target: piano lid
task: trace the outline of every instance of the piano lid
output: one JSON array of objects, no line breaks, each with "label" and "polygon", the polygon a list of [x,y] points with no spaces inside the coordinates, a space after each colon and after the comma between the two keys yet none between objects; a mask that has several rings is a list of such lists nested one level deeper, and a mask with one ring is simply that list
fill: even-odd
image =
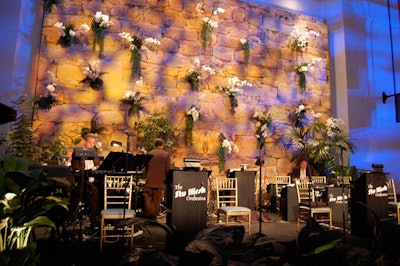
[{"label": "piano lid", "polygon": [[16,110],[1,103],[0,104],[0,115],[1,113],[0,120],[0,125],[3,124],[5,124],[16,120],[17,114]]}]

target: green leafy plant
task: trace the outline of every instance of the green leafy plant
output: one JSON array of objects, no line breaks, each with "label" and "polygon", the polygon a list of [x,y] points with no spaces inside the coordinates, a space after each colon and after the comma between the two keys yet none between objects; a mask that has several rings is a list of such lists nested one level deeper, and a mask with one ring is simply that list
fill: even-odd
[{"label": "green leafy plant", "polygon": [[178,145],[177,138],[177,130],[171,128],[170,121],[165,115],[165,113],[156,113],[146,117],[146,119],[135,123],[135,129],[137,132],[137,137],[138,145],[142,147],[148,151],[154,148],[154,140],[157,138],[162,138],[165,142],[165,147],[171,150]]},{"label": "green leafy plant", "polygon": [[127,91],[124,96],[124,98],[120,100],[121,103],[129,106],[128,113],[129,117],[134,115],[140,118],[140,113],[142,112],[146,113],[147,111],[144,105],[144,101],[146,101],[146,97],[142,96],[140,96],[140,91],[136,90],[137,91]]},{"label": "green leafy plant", "polygon": [[32,108],[32,102],[26,100],[26,95],[22,95],[16,100],[12,102],[14,109],[19,111],[17,118],[11,125],[10,129],[7,134],[7,145],[6,154],[24,158],[31,161],[33,157],[36,152],[36,150],[32,142],[33,139],[36,135],[36,133],[32,126],[32,114],[31,116]]},{"label": "green leafy plant", "polygon": [[55,227],[54,222],[46,215],[50,209],[56,206],[60,206],[68,210],[67,204],[59,198],[45,195],[43,190],[48,184],[44,178],[40,170],[27,171],[29,162],[26,160],[12,156],[5,158],[3,167],[0,170],[0,179],[4,186],[1,194],[0,207],[0,265],[27,265],[35,254],[36,244],[29,242],[33,228],[40,226],[44,226]]},{"label": "green leafy plant", "polygon": [[50,13],[52,11],[52,7],[55,6],[60,9],[63,9],[64,5],[64,0],[44,0],[44,8],[45,12]]},{"label": "green leafy plant", "polygon": [[241,44],[241,48],[243,52],[243,61],[247,64],[249,60],[250,56],[250,42],[246,39],[242,39],[240,40]]},{"label": "green leafy plant", "polygon": [[107,131],[107,128],[103,126],[98,126],[96,121],[95,118],[92,118],[90,128],[86,127],[82,128],[80,133],[83,140],[88,133],[98,134],[102,134]]},{"label": "green leafy plant", "polygon": [[38,106],[41,109],[49,110],[57,101],[55,96],[56,96],[55,90],[57,86],[56,81],[55,75],[50,71],[48,71],[49,77],[50,77],[49,82],[50,83],[46,86],[47,92],[47,96],[44,96],[40,95],[39,97],[35,96],[34,99],[34,104]]},{"label": "green leafy plant", "polygon": [[185,143],[186,145],[190,145],[192,144],[193,136],[193,132],[194,122],[198,120],[200,115],[200,114],[196,106],[193,106],[186,114],[186,118],[185,137]]}]

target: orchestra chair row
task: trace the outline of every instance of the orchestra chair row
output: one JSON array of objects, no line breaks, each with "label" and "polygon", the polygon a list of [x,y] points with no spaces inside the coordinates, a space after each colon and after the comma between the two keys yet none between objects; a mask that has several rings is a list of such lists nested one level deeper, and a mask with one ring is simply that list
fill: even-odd
[{"label": "orchestra chair row", "polygon": [[118,223],[126,219],[131,219],[136,217],[136,212],[131,209],[132,195],[132,187],[133,177],[132,175],[126,176],[117,176],[105,175],[104,184],[104,210],[101,211],[100,244],[100,253],[102,252],[103,246],[107,241],[118,239],[122,237],[128,240],[130,247],[133,248],[134,236],[134,224],[128,226],[124,225],[119,228]]},{"label": "orchestra chair row", "polygon": [[389,178],[387,182],[388,192],[388,206],[389,216],[396,217],[397,217],[397,223],[400,224],[400,202],[397,201],[397,197],[395,185],[394,180],[392,177],[390,180]]},{"label": "orchestra chair row", "polygon": [[309,189],[309,182],[306,178],[305,180],[296,179],[295,183],[297,194],[299,207],[299,211],[297,225],[297,230],[299,231],[301,221],[302,222],[307,222],[307,220],[310,216],[314,218],[317,222],[328,222],[330,231],[332,228],[332,212],[331,208],[327,206],[324,202],[315,202],[314,190],[312,186]]},{"label": "orchestra chair row", "polygon": [[238,216],[248,216],[248,233],[250,236],[251,218],[251,209],[244,207],[238,206],[238,197],[237,178],[216,177],[215,180],[217,199],[217,224],[221,220],[223,215],[225,219],[225,224],[228,225],[230,217],[235,217],[235,223]]}]

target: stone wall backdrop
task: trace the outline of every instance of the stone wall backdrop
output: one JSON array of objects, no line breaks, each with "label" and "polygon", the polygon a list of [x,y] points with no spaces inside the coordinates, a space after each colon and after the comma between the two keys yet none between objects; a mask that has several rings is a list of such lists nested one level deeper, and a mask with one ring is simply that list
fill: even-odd
[{"label": "stone wall backdrop", "polygon": [[[259,154],[255,121],[251,119],[255,111],[268,110],[274,123],[281,125],[290,125],[289,117],[299,104],[305,104],[306,108],[322,114],[322,118],[330,116],[330,98],[327,26],[314,18],[281,10],[233,0],[197,2],[182,0],[118,0],[98,1],[73,0],[66,1],[62,10],[54,7],[50,13],[46,13],[44,19],[36,95],[47,95],[46,86],[52,82],[47,71],[54,73],[56,81],[55,97],[57,101],[49,110],[36,108],[34,116],[34,127],[38,132],[39,145],[45,146],[62,137],[66,146],[73,147],[73,139],[79,138],[82,127],[89,127],[94,120],[97,126],[108,129],[98,136],[102,144],[101,153],[105,155],[115,147],[110,147],[111,139],[126,143],[126,130],[133,130],[131,152],[136,145],[134,124],[153,114],[162,112],[169,118],[179,145],[173,152],[175,166],[182,166],[184,157],[201,158],[204,165],[212,165],[214,174],[218,174],[218,148],[221,143],[219,137],[220,133],[234,142],[240,150],[226,155],[225,169],[240,167],[240,163],[248,163],[252,169]],[[274,144],[274,136],[266,138],[264,153],[265,167],[263,173],[264,178],[271,178],[278,174],[288,174],[293,166],[288,151]],[[160,41],[160,45],[154,45],[153,50],[141,47],[141,75],[132,74],[131,52],[125,39],[120,36],[124,31],[143,39],[150,37]],[[99,48],[93,51],[93,31],[84,32],[79,26],[84,23],[90,26],[97,11],[107,15],[113,24],[105,30],[103,58],[99,58]],[[249,81],[253,86],[242,86],[243,92],[237,94],[238,106],[232,114],[229,100],[223,93],[214,91],[217,86],[227,87],[229,77]],[[128,107],[120,101],[129,90],[139,90],[141,95],[146,98],[143,104],[147,111],[139,116],[127,114]],[[196,57],[203,66],[214,68],[216,73],[201,81],[197,91],[193,89],[185,78],[193,68]],[[82,43],[64,47],[57,43],[60,37],[58,28],[53,25],[58,22],[74,24],[76,35]],[[81,71],[86,65],[97,63],[102,73],[100,77],[105,85],[97,91],[81,81],[87,76]],[[192,144],[185,146],[186,113],[195,104],[200,113],[199,120],[194,122]],[[319,35],[311,34],[308,39],[308,46],[301,52],[294,51],[291,46],[295,29],[301,32],[315,31]],[[315,70],[306,74],[307,84],[305,91],[299,85],[299,76],[294,69],[302,63],[311,63],[314,58],[321,60],[315,64]],[[219,24],[211,30],[211,43],[203,48],[202,37],[203,20],[206,16]],[[241,41],[245,38],[250,41],[250,59],[245,63]],[[143,84],[136,84],[141,76]]]}]

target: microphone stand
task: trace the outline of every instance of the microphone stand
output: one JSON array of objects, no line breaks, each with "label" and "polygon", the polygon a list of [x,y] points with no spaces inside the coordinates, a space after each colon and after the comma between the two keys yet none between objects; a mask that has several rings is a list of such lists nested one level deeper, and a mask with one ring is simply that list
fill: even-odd
[{"label": "microphone stand", "polygon": [[342,185],[341,183],[342,189],[342,214],[343,232],[343,243],[347,242],[346,241],[346,228],[345,224],[346,220],[345,216],[346,216],[344,208],[344,203],[346,196],[345,198],[344,187],[344,172],[343,174],[344,167],[343,154],[343,150],[345,150],[342,146],[341,149],[340,155],[341,165],[341,175]]},{"label": "microphone stand", "polygon": [[[123,209],[123,213],[122,220],[125,220],[126,215],[127,197],[127,193],[132,193],[132,191],[127,191],[129,184],[132,180],[128,180],[127,176],[128,174],[129,157],[130,143],[130,136],[133,134],[128,131],[124,131],[127,136],[127,141],[125,157],[125,167],[124,172],[125,170],[124,177],[124,189],[123,194],[124,192]],[[121,234],[121,242],[122,246],[124,244],[125,232],[125,225],[122,225]]]},{"label": "microphone stand", "polygon": [[263,152],[262,152],[264,145],[265,145],[264,140],[261,136],[260,138],[259,149],[259,164],[260,168],[259,173],[260,177],[259,175],[259,233],[260,237],[262,233],[262,175],[263,157]]},{"label": "microphone stand", "polygon": [[311,189],[312,181],[311,172],[309,164],[309,160],[306,148],[306,146],[304,143],[304,156],[307,163],[306,174],[306,176],[308,180],[308,194],[309,212],[309,218],[311,218]]}]

